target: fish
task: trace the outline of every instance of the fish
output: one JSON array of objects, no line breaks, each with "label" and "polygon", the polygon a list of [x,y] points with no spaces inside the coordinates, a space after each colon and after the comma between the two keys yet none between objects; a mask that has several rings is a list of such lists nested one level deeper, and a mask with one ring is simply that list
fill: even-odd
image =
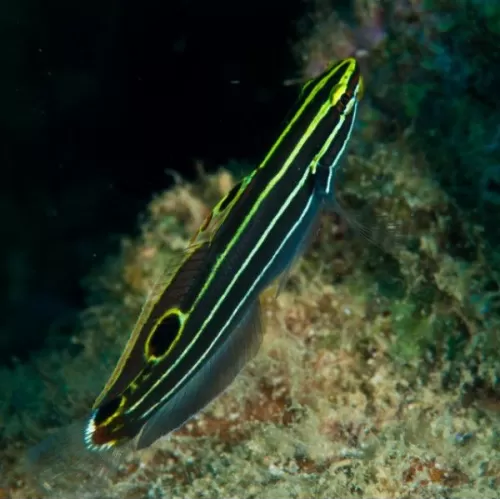
[{"label": "fish", "polygon": [[356,58],[349,58],[332,65],[323,74],[303,84],[299,98],[283,131],[259,165],[232,188],[212,210],[189,244],[182,257],[151,296],[141,313],[114,371],[95,402],[84,432],[85,445],[92,450],[106,450],[132,440],[138,450],[144,448],[180,427],[227,388],[245,365],[258,351],[263,335],[260,301],[261,293],[284,274],[303,252],[323,208],[333,203],[335,172],[349,142],[364,84]]},{"label": "fish", "polygon": [[[114,369],[83,424],[77,424],[86,451],[114,451],[127,444],[138,450],[146,448],[180,427],[226,390],[243,368],[258,353],[264,330],[260,304],[262,293],[277,281],[281,288],[291,267],[304,252],[317,227],[320,214],[335,205],[335,176],[350,139],[363,89],[363,80],[356,58],[347,58],[333,64],[320,75],[304,84],[279,136],[258,166],[238,182],[213,208],[178,259],[170,265],[162,279],[153,287]],[[49,443],[33,450],[33,463],[55,446]],[[66,442],[75,442],[73,431],[67,431]]]}]

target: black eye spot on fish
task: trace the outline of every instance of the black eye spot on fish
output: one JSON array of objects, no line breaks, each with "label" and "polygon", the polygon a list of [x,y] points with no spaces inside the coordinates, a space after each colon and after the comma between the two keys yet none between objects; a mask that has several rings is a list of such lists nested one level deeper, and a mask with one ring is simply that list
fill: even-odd
[{"label": "black eye spot on fish", "polygon": [[123,396],[119,396],[99,407],[96,412],[94,416],[94,422],[97,427],[102,424],[111,417],[116,414],[123,402]]},{"label": "black eye spot on fish", "polygon": [[172,312],[166,315],[159,324],[153,331],[146,342],[146,348],[145,352],[147,359],[154,358],[159,358],[165,354],[175,340],[181,327],[181,320],[177,312]]}]

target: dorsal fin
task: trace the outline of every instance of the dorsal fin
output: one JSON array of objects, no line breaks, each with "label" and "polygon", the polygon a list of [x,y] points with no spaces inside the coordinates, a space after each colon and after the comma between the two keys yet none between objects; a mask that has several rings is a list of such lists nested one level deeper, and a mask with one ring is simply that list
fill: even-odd
[{"label": "dorsal fin", "polygon": [[[94,408],[117,396],[132,382],[142,366],[146,365],[143,355],[143,344],[153,326],[165,311],[178,306],[186,297],[191,290],[191,286],[205,269],[205,262],[210,249],[210,242],[206,242],[192,245],[172,260],[162,278],[155,284],[144,305],[122,354],[114,370],[104,388],[94,404]],[[133,366],[133,370],[127,371],[126,366],[129,362]]]}]

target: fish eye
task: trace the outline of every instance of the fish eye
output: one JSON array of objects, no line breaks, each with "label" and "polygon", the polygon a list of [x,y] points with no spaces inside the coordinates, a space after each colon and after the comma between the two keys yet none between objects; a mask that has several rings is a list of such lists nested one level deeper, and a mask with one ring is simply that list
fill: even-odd
[{"label": "fish eye", "polygon": [[351,95],[345,93],[341,96],[340,101],[344,109],[346,108],[349,103],[351,99]]},{"label": "fish eye", "polygon": [[347,107],[352,99],[352,94],[350,91],[346,90],[344,85],[339,85],[341,84],[335,86],[331,93],[331,97],[332,105],[336,107],[342,114]]}]

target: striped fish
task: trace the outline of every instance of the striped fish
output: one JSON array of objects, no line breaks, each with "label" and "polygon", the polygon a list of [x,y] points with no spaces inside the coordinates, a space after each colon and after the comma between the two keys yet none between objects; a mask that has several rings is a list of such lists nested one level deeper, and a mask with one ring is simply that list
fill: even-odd
[{"label": "striped fish", "polygon": [[128,443],[141,450],[176,429],[225,390],[260,346],[262,335],[259,295],[277,278],[283,280],[292,264],[303,252],[323,208],[334,203],[334,180],[337,167],[349,141],[362,91],[362,80],[356,59],[350,58],[335,64],[318,77],[306,83],[283,131],[259,166],[249,175],[243,178],[214,208],[193,238],[188,248],[160,285],[155,288],[143,309],[115,369],[95,403],[91,414],[84,424],[84,440],[81,421],[49,438],[29,452],[28,465],[33,473],[40,471],[41,485],[48,486],[49,480],[80,455],[78,442],[90,450],[119,452],[122,444]]},{"label": "striped fish", "polygon": [[260,318],[259,295],[277,278],[284,275],[297,257],[301,255],[323,207],[334,203],[334,181],[336,169],[349,141],[362,91],[362,80],[356,59],[349,58],[334,65],[318,77],[306,83],[283,131],[259,166],[249,175],[241,180],[214,208],[186,250],[181,261],[148,300],[114,371],[94,406],[85,429],[85,444],[91,450],[105,450],[134,439],[136,448],[143,448],[176,429],[221,393],[257,351],[262,337]]}]

